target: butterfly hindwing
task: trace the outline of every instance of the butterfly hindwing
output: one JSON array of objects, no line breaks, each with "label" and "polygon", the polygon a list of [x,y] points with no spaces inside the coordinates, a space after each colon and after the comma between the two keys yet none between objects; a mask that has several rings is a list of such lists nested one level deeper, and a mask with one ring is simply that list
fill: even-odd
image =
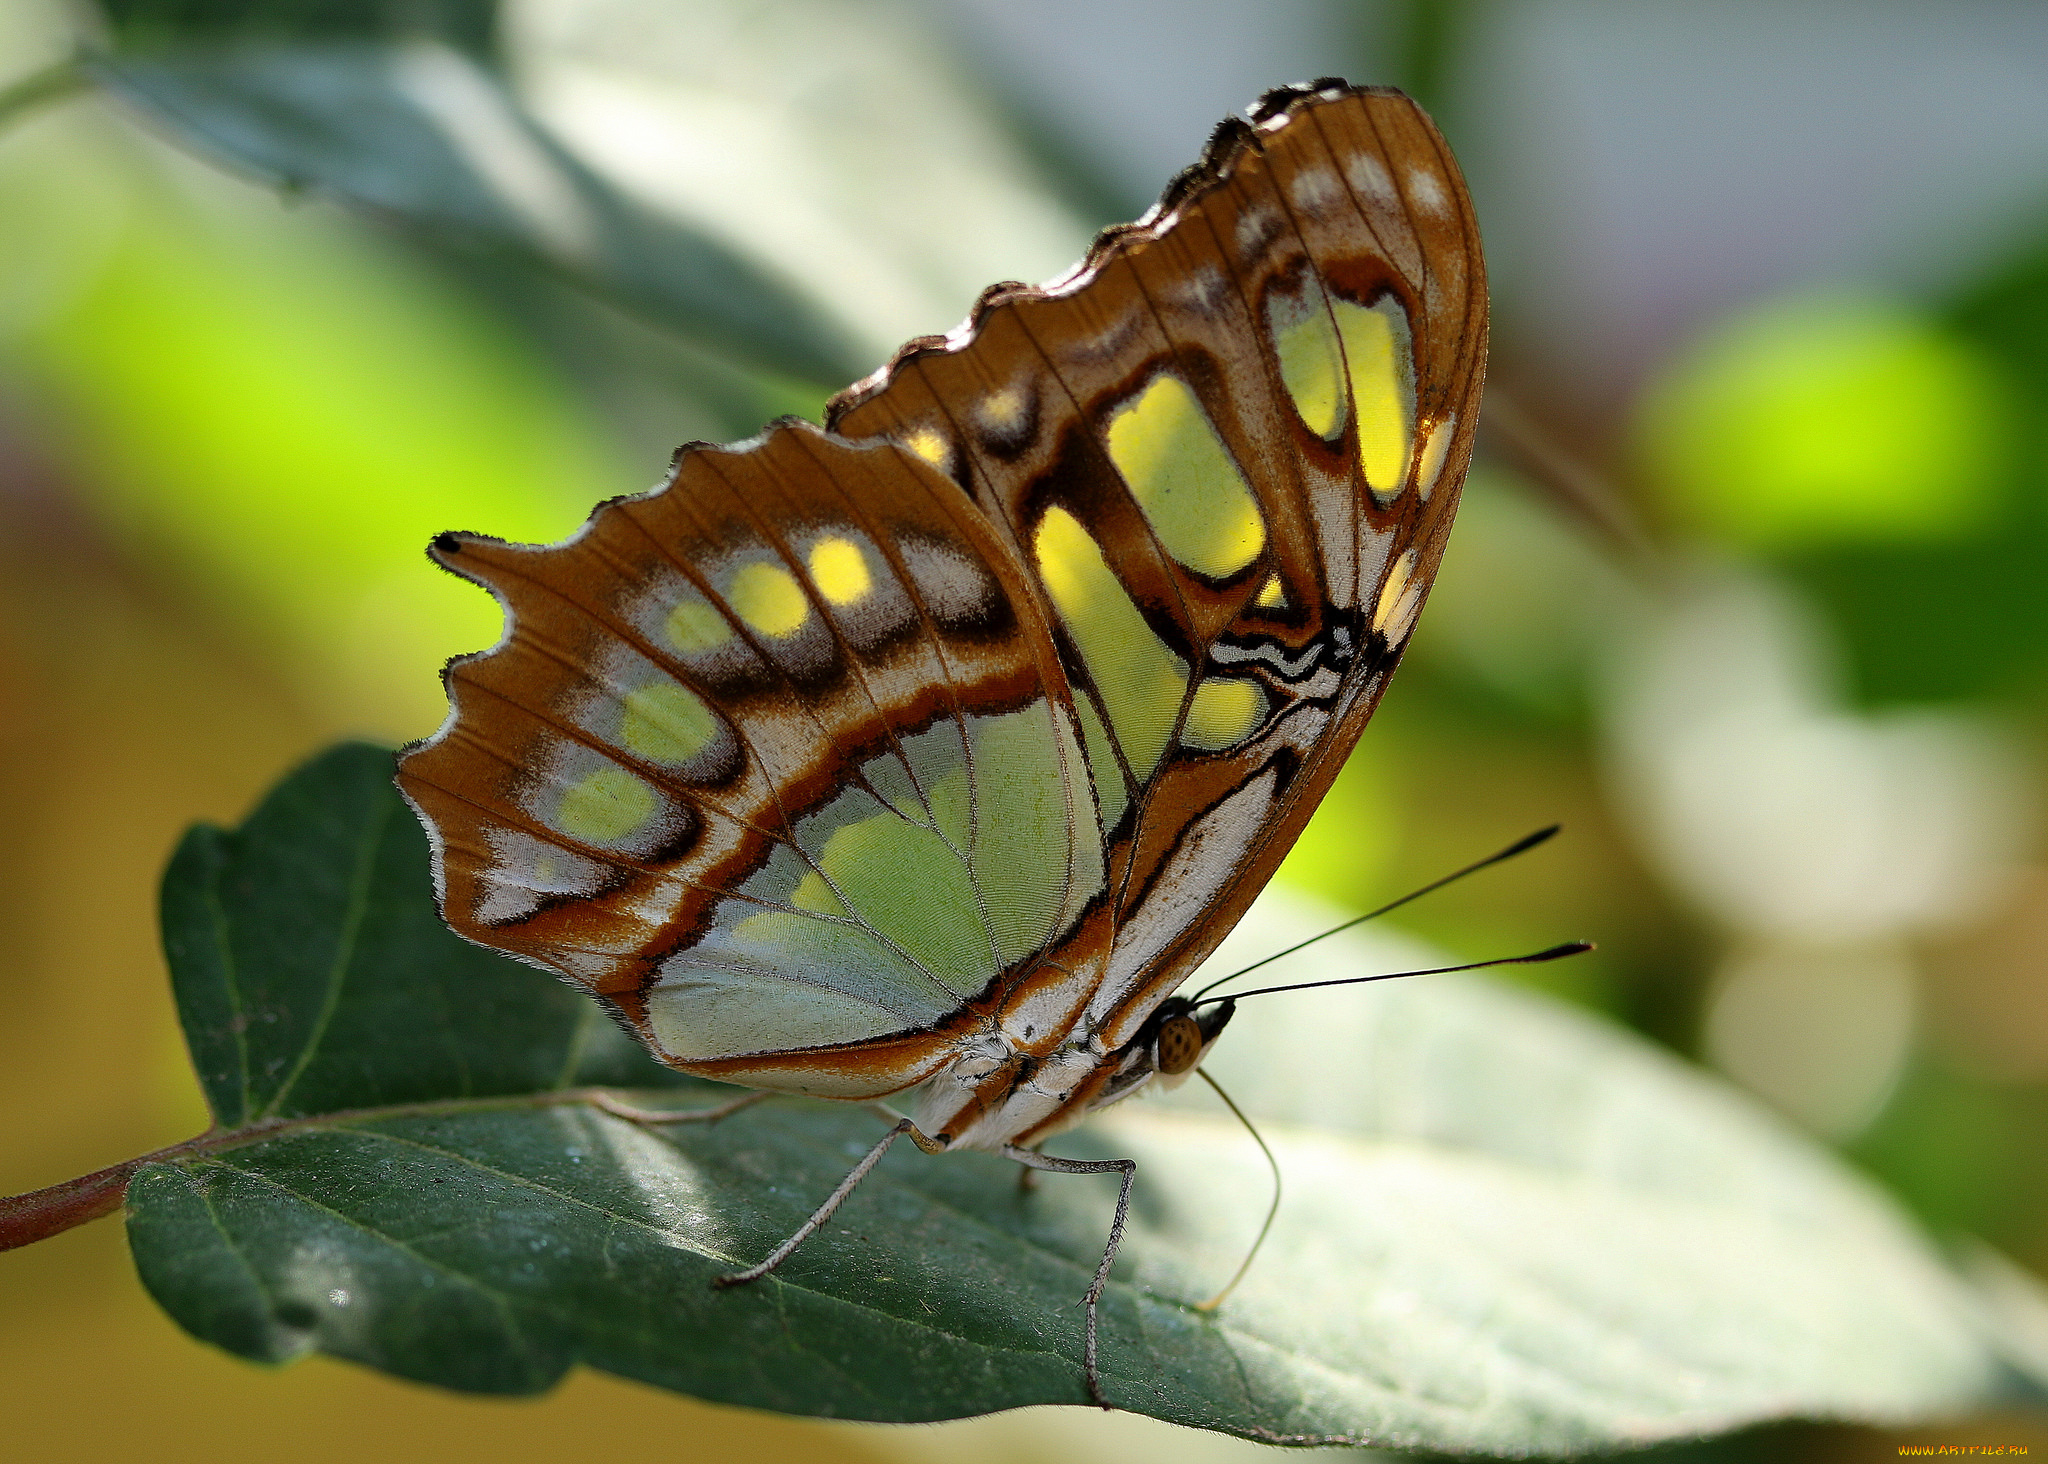
[{"label": "butterfly hindwing", "polygon": [[[460,535],[437,541],[439,559],[497,592],[509,615],[505,642],[449,668],[453,717],[437,739],[406,756],[403,785],[435,830],[445,912],[463,933],[562,971],[602,995],[663,1054],[701,1071],[840,1096],[898,1089],[936,1061],[931,1033],[1008,969],[1060,936],[1102,884],[1094,799],[1045,620],[1013,557],[974,508],[921,460],[885,444],[854,447],[792,422],[739,449],[688,449],[664,492],[607,505],[568,546],[539,550]],[[822,1062],[803,1055],[818,1047],[858,1048]]]}]

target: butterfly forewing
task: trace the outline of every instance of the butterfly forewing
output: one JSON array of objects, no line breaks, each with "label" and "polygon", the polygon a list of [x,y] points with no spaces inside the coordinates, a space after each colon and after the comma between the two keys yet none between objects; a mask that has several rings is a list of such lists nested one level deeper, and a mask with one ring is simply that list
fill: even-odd
[{"label": "butterfly forewing", "polygon": [[603,508],[570,544],[538,549],[444,535],[436,556],[497,593],[509,615],[503,644],[450,666],[451,720],[403,760],[400,781],[434,832],[445,915],[462,935],[554,968],[600,994],[666,1061],[711,1076],[846,1098],[892,1092],[947,1070],[924,1106],[958,1143],[1029,1143],[1105,1097],[1115,1051],[1230,928],[1293,840],[1357,736],[1403,648],[1443,545],[1470,445],[1485,351],[1484,282],[1469,203],[1446,148],[1420,111],[1398,94],[1322,84],[1271,95],[1249,123],[1228,123],[1146,220],[1106,232],[1071,276],[1048,287],[995,286],[952,336],[922,340],[828,407],[828,431],[782,423],[748,445],[686,448],[663,490]]},{"label": "butterfly forewing", "polygon": [[834,402],[827,421],[840,435],[894,439],[940,463],[998,520],[1041,581],[1088,743],[1105,833],[1114,944],[1089,1008],[1108,1045],[1123,1040],[1229,929],[1290,845],[1360,731],[1405,643],[1443,546],[1469,447],[1484,359],[1484,285],[1468,198],[1446,148],[1420,111],[1399,94],[1338,89],[1274,97],[1252,124],[1229,124],[1147,220],[1106,234],[1072,278],[1043,290],[991,290],[961,332],[907,347],[889,368]]}]

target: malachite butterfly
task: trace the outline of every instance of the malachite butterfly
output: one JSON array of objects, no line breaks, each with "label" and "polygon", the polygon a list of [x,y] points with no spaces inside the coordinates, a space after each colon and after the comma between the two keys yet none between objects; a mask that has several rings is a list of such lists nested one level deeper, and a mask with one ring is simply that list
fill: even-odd
[{"label": "malachite butterfly", "polygon": [[[918,339],[827,406],[825,429],[786,418],[743,444],[685,446],[660,489],[603,505],[567,543],[535,548],[454,532],[435,539],[433,558],[496,594],[508,619],[500,644],[448,666],[449,720],[401,756],[398,782],[430,831],[444,918],[463,937],[549,969],[589,991],[661,1060],[686,1072],[761,1089],[891,1104],[923,1147],[993,1149],[1044,1168],[1035,1146],[1092,1111],[1193,1070],[1230,1011],[1168,1000],[1236,922],[1286,853],[1362,730],[1404,649],[1446,541],[1473,439],[1488,339],[1483,267],[1471,203],[1449,149],[1423,112],[1399,92],[1327,80],[1269,93],[1244,120],[1230,119],[1143,220],[1104,231],[1079,267],[1050,285],[993,285],[952,334]],[[1114,1234],[1089,1304],[1085,1369],[1096,1398],[1094,1305],[1114,1253]]]}]

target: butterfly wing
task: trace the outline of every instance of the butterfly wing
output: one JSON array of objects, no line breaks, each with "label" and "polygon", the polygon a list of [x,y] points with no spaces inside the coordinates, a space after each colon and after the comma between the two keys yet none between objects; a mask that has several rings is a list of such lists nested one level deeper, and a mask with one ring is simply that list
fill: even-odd
[{"label": "butterfly wing", "polygon": [[[1109,931],[1087,1016],[1106,1046],[1121,1044],[1229,931],[1293,842],[1364,726],[1404,647],[1446,541],[1476,422],[1487,340],[1483,269],[1472,207],[1449,150],[1421,110],[1398,92],[1322,84],[1270,94],[1249,123],[1229,122],[1145,221],[1106,233],[1071,277],[1048,287],[996,286],[954,335],[910,343],[885,370],[834,400],[826,421],[843,437],[898,442],[943,470],[998,524],[1041,585],[1080,723],[1104,836]],[[1069,969],[1090,962],[1055,951]]]},{"label": "butterfly wing", "polygon": [[604,506],[567,545],[534,548],[452,533],[435,541],[437,560],[494,591],[507,611],[506,637],[491,651],[450,664],[448,723],[401,758],[400,783],[431,832],[444,917],[463,936],[555,970],[593,991],[666,1060],[709,1076],[845,1098],[895,1091],[932,1071],[965,1004],[1061,933],[1100,892],[1102,840],[1064,680],[1038,596],[986,517],[921,460],[887,444],[851,445],[791,421],[744,445],[684,449],[664,490]]},{"label": "butterfly wing", "polygon": [[[444,534],[434,556],[497,594],[508,616],[500,645],[449,666],[450,720],[401,759],[399,782],[430,830],[444,915],[463,936],[553,969],[597,994],[667,1062],[711,1077],[846,1098],[896,1092],[948,1065],[963,1083],[985,1062],[991,1104],[1011,1090],[999,1069],[1079,1028],[1092,1052],[1119,1044],[1224,935],[1285,852],[1353,743],[1398,658],[1442,548],[1469,447],[1484,356],[1483,283],[1470,207],[1450,156],[1422,113],[1398,94],[1321,85],[1272,95],[1249,123],[1228,124],[1146,220],[1106,233],[1065,282],[992,289],[954,337],[917,342],[830,407],[830,433],[789,421],[742,445],[685,448],[662,490],[602,507],[574,540],[544,549]],[[985,1059],[974,1048],[999,1018],[1005,1035]]]}]

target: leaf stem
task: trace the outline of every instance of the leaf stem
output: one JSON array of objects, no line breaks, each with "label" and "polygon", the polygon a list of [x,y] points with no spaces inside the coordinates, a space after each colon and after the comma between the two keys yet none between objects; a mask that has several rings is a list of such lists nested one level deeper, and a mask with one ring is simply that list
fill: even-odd
[{"label": "leaf stem", "polygon": [[40,103],[64,98],[89,86],[91,78],[76,59],[65,59],[30,73],[0,88],[0,127],[4,127]]},{"label": "leaf stem", "polygon": [[391,1119],[582,1105],[642,1124],[690,1120],[715,1120],[766,1095],[751,1094],[720,1107],[699,1111],[646,1109],[623,1102],[614,1089],[585,1087],[522,1095],[442,1100],[339,1111],[311,1117],[265,1119],[234,1129],[218,1129],[72,1180],[0,1199],[0,1251],[21,1247],[113,1213],[122,1207],[130,1180],[144,1166],[221,1152],[288,1134]]}]

